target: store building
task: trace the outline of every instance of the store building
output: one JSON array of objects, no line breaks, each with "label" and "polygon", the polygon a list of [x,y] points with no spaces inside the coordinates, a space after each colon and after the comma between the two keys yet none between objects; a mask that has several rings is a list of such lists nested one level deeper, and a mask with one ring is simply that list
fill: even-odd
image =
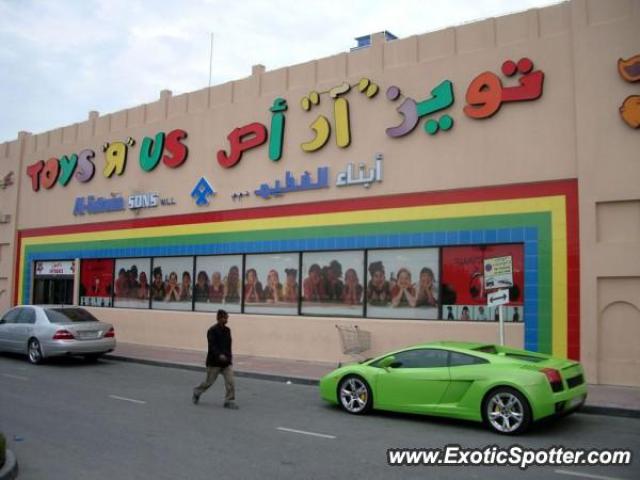
[{"label": "store building", "polygon": [[258,64],[248,78],[177,96],[163,90],[158,101],[106,115],[91,112],[86,121],[39,134],[20,132],[17,139],[0,145],[0,308],[22,303],[77,303],[115,325],[119,341],[204,350],[204,333],[220,305],[231,312],[237,353],[320,361],[345,360],[335,325],[355,325],[371,334],[371,354],[422,341],[453,339],[497,342],[496,307],[487,306],[487,293],[507,290],[506,343],[583,361],[591,383],[640,385],[640,32],[640,0],[573,1],[403,39],[374,34],[365,48],[269,72]]}]

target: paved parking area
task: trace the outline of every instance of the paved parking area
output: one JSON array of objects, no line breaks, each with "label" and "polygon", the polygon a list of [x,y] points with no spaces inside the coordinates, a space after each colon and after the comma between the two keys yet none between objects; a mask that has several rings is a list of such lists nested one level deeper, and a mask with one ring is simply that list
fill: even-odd
[{"label": "paved parking area", "polygon": [[191,404],[191,388],[204,378],[201,372],[104,360],[94,364],[85,364],[81,360],[65,359],[33,367],[20,357],[0,356],[0,424],[20,462],[20,479],[144,479],[363,478],[510,478],[517,475],[527,478],[567,478],[634,479],[640,477],[639,458],[627,467],[532,467],[523,472],[514,467],[389,467],[386,462],[386,449],[395,447],[439,448],[451,443],[469,447],[521,445],[538,448],[560,445],[576,448],[632,448],[636,458],[640,452],[640,420],[605,416],[576,414],[553,423],[538,426],[525,436],[511,438],[496,435],[475,424],[434,418],[378,413],[364,417],[350,416],[320,401],[317,387],[245,378],[237,378],[239,411],[222,409],[223,386],[221,381],[202,397],[199,406]]}]

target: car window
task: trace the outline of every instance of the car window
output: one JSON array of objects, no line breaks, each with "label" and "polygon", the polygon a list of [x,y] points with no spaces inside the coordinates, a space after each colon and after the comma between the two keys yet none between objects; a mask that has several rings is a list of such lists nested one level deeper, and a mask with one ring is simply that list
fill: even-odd
[{"label": "car window", "polygon": [[12,323],[16,323],[22,309],[23,308],[14,308],[5,314],[2,319],[4,323],[8,324]]},{"label": "car window", "polygon": [[505,356],[512,358],[516,358],[516,359],[530,362],[535,363],[541,362],[547,359],[543,357],[538,357],[534,356],[507,352]]},{"label": "car window", "polygon": [[399,368],[428,368],[447,367],[448,363],[448,353],[446,350],[432,349],[417,349],[413,350],[409,350],[395,354],[396,362],[400,362]]},{"label": "car window", "polygon": [[480,352],[493,354],[497,354],[498,352],[495,346],[496,345],[483,345],[485,346],[478,347],[474,349]]},{"label": "car window", "polygon": [[34,309],[26,307],[21,309],[22,310],[18,320],[17,323],[26,324],[34,324],[36,320],[36,314]]},{"label": "car window", "polygon": [[87,322],[96,322],[99,320],[83,308],[48,308],[46,311],[46,315],[51,323]]},{"label": "car window", "polygon": [[449,362],[449,366],[453,367],[457,366],[472,365],[490,363],[485,359],[457,352],[450,352]]}]

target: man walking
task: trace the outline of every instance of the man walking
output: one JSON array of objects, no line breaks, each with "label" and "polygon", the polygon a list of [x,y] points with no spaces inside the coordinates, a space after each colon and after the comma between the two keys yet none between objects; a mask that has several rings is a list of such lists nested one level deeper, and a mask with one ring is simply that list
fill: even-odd
[{"label": "man walking", "polygon": [[206,362],[207,372],[205,381],[198,386],[194,388],[193,393],[192,400],[194,404],[198,404],[200,396],[214,383],[218,375],[222,373],[225,383],[225,388],[226,392],[225,397],[224,407],[231,409],[239,409],[235,402],[235,394],[233,372],[232,368],[231,331],[226,325],[228,321],[228,313],[224,310],[220,309],[217,313],[217,323],[208,329],[207,333],[208,347],[208,352]]}]

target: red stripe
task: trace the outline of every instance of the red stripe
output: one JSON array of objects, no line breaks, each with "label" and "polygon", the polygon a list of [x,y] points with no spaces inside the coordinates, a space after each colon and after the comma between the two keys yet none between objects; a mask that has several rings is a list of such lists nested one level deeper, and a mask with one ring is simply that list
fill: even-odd
[{"label": "red stripe", "polygon": [[14,271],[14,276],[13,289],[14,287],[13,296],[13,305],[18,305],[18,292],[19,288],[18,281],[20,269],[20,261],[21,257],[20,255],[22,238],[22,234],[19,230],[16,233],[16,242],[15,240],[16,249],[14,259],[15,264]]},{"label": "red stripe", "polygon": [[142,219],[121,220],[80,225],[75,224],[62,226],[37,228],[21,230],[24,237],[95,232],[111,230],[205,223],[264,218],[342,212],[357,210],[369,210],[443,204],[457,204],[484,201],[547,196],[552,195],[564,195],[575,184],[575,180],[561,180],[545,182],[441,191],[403,194],[343,200],[333,200],[313,203],[258,207],[243,209],[175,215]]},{"label": "red stripe", "polygon": [[580,360],[580,259],[578,193],[578,186],[577,182],[572,182],[566,185],[566,211],[567,233],[567,284],[568,305],[567,326],[568,331],[567,338],[567,354],[569,359]]}]

